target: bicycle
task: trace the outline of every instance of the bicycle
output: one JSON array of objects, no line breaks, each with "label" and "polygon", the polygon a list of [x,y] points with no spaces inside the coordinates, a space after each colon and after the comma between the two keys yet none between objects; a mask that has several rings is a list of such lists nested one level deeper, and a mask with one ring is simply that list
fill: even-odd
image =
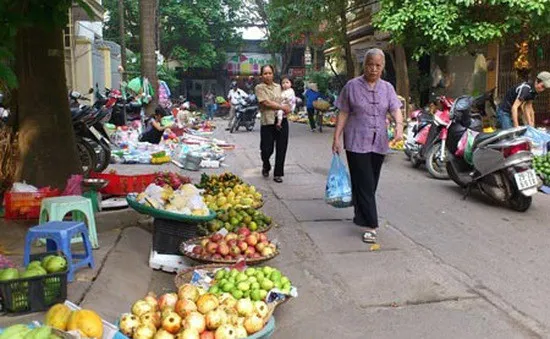
[{"label": "bicycle", "polygon": [[324,114],[329,110],[330,110],[331,106],[329,102],[320,99],[313,102],[314,109],[316,118],[316,123],[318,127],[319,132],[322,133],[323,122]]}]

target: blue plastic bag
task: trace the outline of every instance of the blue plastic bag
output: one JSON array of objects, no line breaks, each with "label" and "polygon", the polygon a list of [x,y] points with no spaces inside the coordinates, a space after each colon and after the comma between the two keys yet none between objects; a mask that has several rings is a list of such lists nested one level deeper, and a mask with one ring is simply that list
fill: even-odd
[{"label": "blue plastic bag", "polygon": [[338,155],[334,153],[326,184],[325,195],[325,202],[334,207],[343,208],[352,206],[352,193],[350,177],[344,164]]},{"label": "blue plastic bag", "polygon": [[530,126],[528,126],[525,135],[527,137],[531,140],[533,147],[532,152],[536,155],[543,155],[547,153],[548,149],[548,145],[550,142],[550,134]]}]

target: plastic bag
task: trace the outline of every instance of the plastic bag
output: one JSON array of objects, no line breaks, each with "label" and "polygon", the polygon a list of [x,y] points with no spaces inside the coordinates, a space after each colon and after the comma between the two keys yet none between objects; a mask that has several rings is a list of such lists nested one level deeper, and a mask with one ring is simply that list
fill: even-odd
[{"label": "plastic bag", "polygon": [[326,184],[325,195],[325,202],[333,207],[342,208],[352,206],[352,193],[350,177],[344,164],[338,155],[334,153]]},{"label": "plastic bag", "polygon": [[550,134],[546,133],[528,125],[525,135],[527,137],[531,140],[533,147],[532,151],[534,155],[543,155],[547,153],[548,149],[548,145],[550,142]]},{"label": "plastic bag", "polygon": [[64,196],[76,195],[78,196],[82,195],[82,189],[81,185],[83,180],[83,175],[71,175],[71,177],[67,180],[67,184],[62,194]]},{"label": "plastic bag", "polygon": [[38,188],[32,185],[30,185],[25,182],[15,182],[12,187],[11,190],[11,192],[20,192],[33,193],[38,192]]}]

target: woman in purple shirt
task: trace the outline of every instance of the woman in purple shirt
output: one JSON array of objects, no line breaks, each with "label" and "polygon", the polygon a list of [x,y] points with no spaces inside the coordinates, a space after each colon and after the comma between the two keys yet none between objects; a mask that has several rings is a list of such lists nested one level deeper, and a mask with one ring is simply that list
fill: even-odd
[{"label": "woman in purple shirt", "polygon": [[385,154],[389,149],[386,125],[386,115],[388,111],[394,116],[397,126],[395,136],[395,140],[401,140],[403,132],[403,120],[400,108],[401,104],[392,85],[388,82],[381,79],[385,64],[385,57],[382,50],[374,48],[366,51],[364,63],[364,74],[349,81],[342,90],[335,104],[340,110],[337,120],[332,149],[334,153],[341,154],[341,141],[342,133],[351,177],[354,208],[354,223],[366,228],[363,237],[363,241],[369,243],[375,243],[378,220],[375,195]]}]

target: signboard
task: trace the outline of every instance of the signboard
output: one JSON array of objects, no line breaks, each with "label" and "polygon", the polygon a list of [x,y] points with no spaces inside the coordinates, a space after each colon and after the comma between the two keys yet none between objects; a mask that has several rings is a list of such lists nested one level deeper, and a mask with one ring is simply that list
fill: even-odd
[{"label": "signboard", "polygon": [[306,71],[304,67],[294,67],[289,69],[288,74],[289,77],[304,77],[306,72]]},{"label": "signboard", "polygon": [[253,53],[227,53],[227,61],[225,68],[229,75],[260,75],[261,67],[268,64],[274,64],[278,72],[280,71],[282,63],[282,58],[281,54],[275,54],[276,59],[274,63],[271,54]]}]

